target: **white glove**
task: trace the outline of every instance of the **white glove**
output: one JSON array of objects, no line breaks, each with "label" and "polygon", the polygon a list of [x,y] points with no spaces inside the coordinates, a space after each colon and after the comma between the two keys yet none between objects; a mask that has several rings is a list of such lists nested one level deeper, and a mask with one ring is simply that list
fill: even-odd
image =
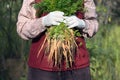
[{"label": "white glove", "polygon": [[68,28],[72,28],[77,27],[81,29],[81,28],[85,28],[86,26],[84,20],[77,18],[79,17],[73,16],[69,16],[71,17],[64,17],[65,21],[63,21],[67,24]]},{"label": "white glove", "polygon": [[47,15],[42,18],[42,22],[44,26],[58,25],[61,23],[59,22],[63,22],[64,18],[63,14],[64,16],[64,12],[58,11],[53,11],[55,12],[51,12]]}]

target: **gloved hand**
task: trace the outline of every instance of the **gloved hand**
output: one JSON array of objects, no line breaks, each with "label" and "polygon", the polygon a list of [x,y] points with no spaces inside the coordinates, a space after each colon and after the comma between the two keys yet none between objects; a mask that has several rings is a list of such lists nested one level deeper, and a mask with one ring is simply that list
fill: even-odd
[{"label": "gloved hand", "polygon": [[58,11],[54,11],[52,12],[51,12],[42,18],[42,22],[44,26],[58,25],[61,23],[59,22],[63,22],[64,18],[63,14],[64,16],[64,12]]},{"label": "gloved hand", "polygon": [[65,21],[63,21],[67,24],[68,28],[72,28],[77,27],[81,29],[86,27],[84,20],[77,18],[79,17],[73,16],[69,16],[71,17],[64,17]]}]

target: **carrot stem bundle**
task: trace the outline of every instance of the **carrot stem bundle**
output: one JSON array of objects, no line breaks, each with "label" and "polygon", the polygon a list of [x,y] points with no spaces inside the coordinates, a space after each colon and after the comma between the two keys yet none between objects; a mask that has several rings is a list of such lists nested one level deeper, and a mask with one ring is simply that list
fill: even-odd
[{"label": "carrot stem bundle", "polygon": [[[45,45],[45,43],[47,43],[46,50],[45,52],[50,54],[48,56],[48,61],[54,61],[54,66],[61,66],[62,61],[64,60],[66,62],[66,66],[67,68],[71,67],[73,62],[74,62],[74,55],[76,51],[77,47],[77,45],[74,38],[75,38],[75,33],[78,31],[75,31],[72,29],[67,28],[67,24],[66,26],[65,23],[62,22],[60,25],[55,26],[51,26],[51,27],[47,29],[46,36],[46,37],[43,44],[42,45],[42,46],[39,50],[38,52],[38,56],[39,56],[41,51],[43,48],[43,45]],[[51,0],[53,1],[49,0],[42,0],[40,3],[36,4],[35,3],[35,8],[40,11],[36,14],[38,15],[42,15],[40,14],[47,13],[53,11],[63,11],[67,17],[68,16],[72,15],[77,11],[84,11],[83,6],[83,0]],[[72,7],[67,7],[70,5]]]}]

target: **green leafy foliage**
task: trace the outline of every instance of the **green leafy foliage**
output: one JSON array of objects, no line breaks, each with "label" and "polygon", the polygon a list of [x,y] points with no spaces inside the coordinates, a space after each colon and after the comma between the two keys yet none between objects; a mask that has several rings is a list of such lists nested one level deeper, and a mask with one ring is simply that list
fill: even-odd
[{"label": "green leafy foliage", "polygon": [[59,11],[63,11],[64,12],[66,16],[73,15],[77,10],[82,11],[83,11],[83,0],[43,0],[39,3],[34,5],[34,6],[38,11],[40,8],[39,15],[40,15],[44,13],[48,13],[53,11],[57,11],[55,10]]},{"label": "green leafy foliage", "polygon": [[[57,26],[52,26],[56,28],[51,28],[51,29],[48,29],[48,32],[51,32],[49,33],[49,37],[52,39],[53,38],[54,39],[54,38],[57,38],[57,39],[64,39],[65,36],[64,34],[65,33],[64,30],[70,31],[68,29],[64,23],[61,23],[60,25]],[[61,34],[61,35],[60,34]],[[53,36],[54,35],[54,36]],[[60,35],[60,36],[59,36]]]},{"label": "green leafy foliage", "polygon": [[119,38],[120,32],[120,27],[119,25],[115,25],[107,24],[108,25],[104,25],[100,26],[99,32],[98,32],[94,38],[90,39],[87,40],[87,48],[89,49],[90,53],[91,66],[90,64],[91,69],[92,79],[94,80],[98,79],[96,80],[120,80],[120,67],[119,69],[120,63],[120,57],[119,59],[120,53],[119,55],[120,51],[119,52],[120,44],[120,36]]}]

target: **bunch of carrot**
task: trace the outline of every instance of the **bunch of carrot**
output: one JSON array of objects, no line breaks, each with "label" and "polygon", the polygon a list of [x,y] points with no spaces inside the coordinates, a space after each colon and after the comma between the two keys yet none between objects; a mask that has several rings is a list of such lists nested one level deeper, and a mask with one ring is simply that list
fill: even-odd
[{"label": "bunch of carrot", "polygon": [[[52,60],[53,62],[54,60],[54,65],[57,66],[61,66],[62,61],[65,60],[66,64],[67,69],[68,68],[71,67],[73,62],[74,62],[74,55],[76,51],[77,47],[77,45],[74,38],[75,38],[75,34],[77,33],[77,34],[80,32],[76,31],[72,30],[74,29],[69,29],[65,23],[63,22],[59,25],[55,26],[51,26],[51,27],[47,29],[46,36],[45,40],[44,41],[43,46],[47,41],[46,52],[47,53],[49,53],[48,57],[48,61]],[[75,12],[79,10],[81,11],[85,10],[83,8],[83,0],[43,0],[43,1],[37,4],[35,4],[35,8],[40,11],[38,12],[40,13],[37,13],[37,15],[39,14],[40,15],[44,13],[47,13],[53,11],[63,11],[67,17],[68,16],[73,15]],[[39,54],[42,48],[44,47],[41,47],[38,53]],[[69,6],[71,7],[68,7]]]}]

